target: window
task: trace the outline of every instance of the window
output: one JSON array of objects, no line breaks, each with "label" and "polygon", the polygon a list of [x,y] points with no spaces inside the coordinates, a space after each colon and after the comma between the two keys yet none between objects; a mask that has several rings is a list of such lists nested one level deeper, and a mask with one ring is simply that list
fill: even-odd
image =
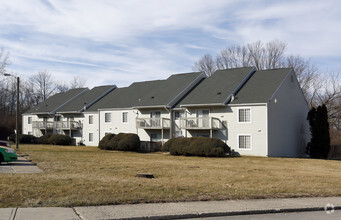
[{"label": "window", "polygon": [[93,124],[93,115],[89,115],[89,124]]},{"label": "window", "polygon": [[32,117],[28,117],[28,124],[32,124]]},{"label": "window", "polygon": [[251,122],[251,109],[249,108],[242,108],[244,109],[239,109],[238,116],[238,121],[241,122]]},{"label": "window", "polygon": [[122,123],[128,123],[128,112],[122,112]]},{"label": "window", "polygon": [[239,149],[247,149],[245,150],[251,149],[251,135],[239,135],[238,139],[239,145],[238,143]]},{"label": "window", "polygon": [[183,112],[177,111],[175,111],[174,114],[174,119],[177,120],[181,119],[183,116]]},{"label": "window", "polygon": [[111,113],[105,113],[105,122],[107,123],[111,122]]},{"label": "window", "polygon": [[93,142],[94,141],[93,137],[93,133],[89,133],[89,142]]}]

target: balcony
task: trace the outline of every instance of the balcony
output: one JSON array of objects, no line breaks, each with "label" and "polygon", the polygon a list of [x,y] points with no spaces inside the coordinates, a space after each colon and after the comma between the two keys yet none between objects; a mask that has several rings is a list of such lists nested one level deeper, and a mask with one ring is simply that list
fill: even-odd
[{"label": "balcony", "polygon": [[51,130],[55,129],[68,130],[76,130],[80,128],[80,126],[78,122],[74,121],[56,122],[51,122],[37,121],[33,121],[32,123],[32,127],[38,129]]},{"label": "balcony", "polygon": [[80,124],[78,122],[74,121],[63,121],[61,122],[56,122],[56,129],[67,130],[76,130],[80,128]]},{"label": "balcony", "polygon": [[33,121],[32,123],[32,127],[37,129],[52,130],[54,127],[54,122],[38,121]]},{"label": "balcony", "polygon": [[136,118],[136,127],[142,129],[169,129],[170,127],[170,119],[164,118]]},{"label": "balcony", "polygon": [[181,118],[180,121],[180,128],[190,130],[216,130],[224,128],[221,122],[218,118],[208,117],[195,117],[191,118]]}]

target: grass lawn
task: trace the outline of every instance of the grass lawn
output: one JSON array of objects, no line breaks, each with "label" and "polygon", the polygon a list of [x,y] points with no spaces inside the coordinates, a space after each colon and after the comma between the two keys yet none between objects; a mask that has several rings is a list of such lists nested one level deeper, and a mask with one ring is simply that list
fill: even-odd
[{"label": "grass lawn", "polygon": [[[45,173],[27,174],[0,174],[0,207],[63,206],[101,205],[133,203],[182,201],[234,199],[315,196],[341,196],[341,161],[302,159],[248,157],[230,158],[209,158],[174,156],[168,154],[158,153],[145,154],[126,152],[104,151],[91,147],[75,147],[32,145],[20,145],[20,152],[29,154],[31,158]],[[156,179],[135,178],[136,173],[153,173]]]}]

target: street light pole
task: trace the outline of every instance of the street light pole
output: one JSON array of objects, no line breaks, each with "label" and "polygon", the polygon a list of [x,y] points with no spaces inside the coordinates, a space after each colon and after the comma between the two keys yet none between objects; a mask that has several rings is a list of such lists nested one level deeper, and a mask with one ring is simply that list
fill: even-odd
[{"label": "street light pole", "polygon": [[19,147],[19,95],[20,89],[19,91],[20,83],[20,78],[17,76],[12,75],[7,73],[2,74],[5,76],[10,76],[15,77],[17,81],[16,98],[16,138],[15,136],[16,142],[15,140],[16,144],[16,148],[18,151]]}]

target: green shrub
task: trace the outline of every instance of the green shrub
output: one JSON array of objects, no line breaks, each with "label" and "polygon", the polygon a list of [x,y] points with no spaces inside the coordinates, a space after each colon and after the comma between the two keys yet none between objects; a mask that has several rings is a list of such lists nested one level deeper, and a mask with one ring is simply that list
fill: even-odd
[{"label": "green shrub", "polygon": [[114,134],[109,134],[102,138],[102,139],[99,144],[99,148],[105,150],[110,150],[129,151],[138,151],[140,147],[140,140],[138,135],[129,133],[120,133],[116,135]]},{"label": "green shrub", "polygon": [[48,140],[49,144],[58,145],[71,145],[72,143],[72,138],[66,135],[58,134],[52,134],[50,138]]},{"label": "green shrub", "polygon": [[194,137],[190,138],[174,138],[167,141],[162,148],[163,151],[169,150],[170,154],[173,155],[197,156],[210,157],[223,157],[230,152],[230,148],[222,141],[216,138],[198,137]]},{"label": "green shrub", "polygon": [[125,151],[138,151],[140,147],[140,140],[138,135],[129,133],[125,134],[121,133],[117,135],[114,139],[116,138],[117,140],[117,146],[116,150]]},{"label": "green shrub", "polygon": [[42,136],[37,139],[36,142],[38,144],[51,144],[49,142],[49,138],[53,135],[51,134],[46,134]]},{"label": "green shrub", "polygon": [[169,152],[173,155],[185,155],[186,150],[190,144],[190,142],[191,142],[189,138],[174,138],[174,139],[171,143],[170,147],[169,148]]},{"label": "green shrub", "polygon": [[[25,144],[29,144],[36,143],[37,137],[36,137],[32,135],[20,134],[18,135],[19,143]],[[13,134],[9,136],[9,140],[14,142],[15,144],[16,140],[16,136],[17,135]]]},{"label": "green shrub", "polygon": [[106,135],[100,140],[99,145],[98,147],[103,150],[114,150],[114,147],[112,143],[112,139],[115,137],[115,134],[112,134],[110,133]]},{"label": "green shrub", "polygon": [[22,134],[18,136],[19,140],[19,143],[28,144],[36,143],[37,137],[36,137],[32,135],[28,135]]}]

